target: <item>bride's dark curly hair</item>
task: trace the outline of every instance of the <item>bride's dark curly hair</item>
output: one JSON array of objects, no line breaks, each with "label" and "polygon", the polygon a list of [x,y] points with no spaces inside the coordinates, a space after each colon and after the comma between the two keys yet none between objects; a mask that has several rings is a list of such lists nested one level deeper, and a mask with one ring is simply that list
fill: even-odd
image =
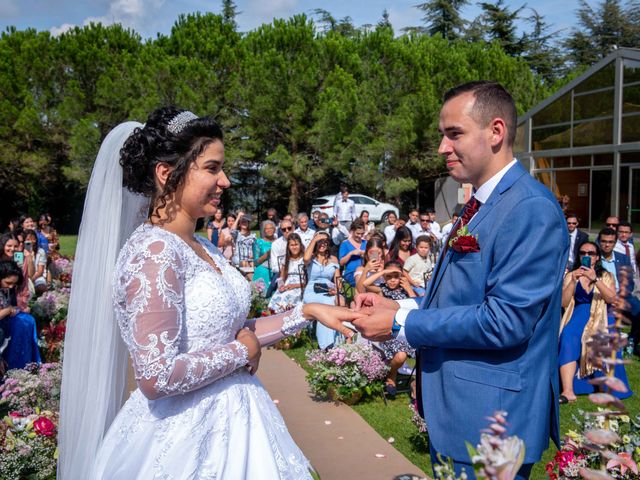
[{"label": "bride's dark curly hair", "polygon": [[[223,132],[217,122],[211,116],[201,117],[191,120],[177,133],[167,130],[168,123],[184,110],[171,105],[156,110],[150,114],[145,125],[135,129],[125,142],[120,152],[120,163],[123,169],[123,185],[132,192],[152,198],[149,217],[158,217],[158,211],[166,206],[168,199],[184,182],[191,165],[204,150],[209,145],[217,140],[223,141]],[[163,188],[158,188],[156,181],[155,168],[158,163],[164,163],[173,168]]]}]

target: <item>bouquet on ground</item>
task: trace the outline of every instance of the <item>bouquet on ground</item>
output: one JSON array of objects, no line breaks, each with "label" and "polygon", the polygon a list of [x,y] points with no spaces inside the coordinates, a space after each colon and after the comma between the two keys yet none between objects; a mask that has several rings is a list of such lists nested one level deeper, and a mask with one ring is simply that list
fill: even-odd
[{"label": "bouquet on ground", "polygon": [[69,286],[71,285],[73,269],[73,259],[69,257],[61,255],[56,255],[50,263],[48,267],[53,279],[65,286]]},{"label": "bouquet on ground", "polygon": [[23,369],[14,369],[7,372],[4,382],[0,387],[0,418],[11,412],[16,412],[23,416],[27,416],[35,413],[39,410],[59,411],[62,369],[60,363],[46,363],[42,364],[29,364]]},{"label": "bouquet on ground", "polygon": [[382,393],[383,385],[388,369],[380,354],[367,344],[342,344],[326,351],[314,350],[307,352],[306,356],[311,372],[306,376],[313,393],[349,403],[355,403],[363,396],[370,396],[376,393]]},{"label": "bouquet on ground", "polygon": [[268,299],[264,296],[267,290],[267,286],[264,280],[260,278],[251,284],[251,300],[248,318],[257,318],[261,316],[266,316],[271,314],[268,308]]},{"label": "bouquet on ground", "polygon": [[0,421],[0,456],[2,460],[0,464],[0,478],[20,480],[25,479],[52,480],[56,478],[58,413],[50,411],[41,411],[37,409],[33,414],[24,415],[16,411],[12,411]]}]

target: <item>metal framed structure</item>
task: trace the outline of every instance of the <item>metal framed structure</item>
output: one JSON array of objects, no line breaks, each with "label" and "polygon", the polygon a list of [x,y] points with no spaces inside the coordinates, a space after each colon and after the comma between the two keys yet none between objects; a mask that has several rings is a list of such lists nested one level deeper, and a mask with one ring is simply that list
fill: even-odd
[{"label": "metal framed structure", "polygon": [[608,215],[615,215],[635,223],[640,223],[640,49],[621,48],[613,52],[564,87],[519,118],[515,146],[516,157],[527,167],[532,175],[546,185],[559,198],[565,195],[570,197],[569,210],[577,213],[581,220],[581,227],[599,231]]}]

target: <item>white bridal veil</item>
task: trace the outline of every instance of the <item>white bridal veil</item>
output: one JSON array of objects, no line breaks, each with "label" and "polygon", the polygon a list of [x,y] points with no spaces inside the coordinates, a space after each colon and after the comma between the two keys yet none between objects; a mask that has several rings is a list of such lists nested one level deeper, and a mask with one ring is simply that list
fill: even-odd
[{"label": "white bridal veil", "polygon": [[64,480],[89,479],[96,452],[106,431],[123,403],[127,376],[127,349],[119,334],[112,307],[112,278],[115,262],[120,249],[130,234],[146,217],[149,204],[148,198],[132,194],[122,187],[122,170],[119,163],[120,151],[125,141],[135,128],[143,126],[136,122],[126,122],[119,125],[109,133],[102,144],[94,166],[86,196],[75,259],[64,349],[60,416],[58,478]]}]

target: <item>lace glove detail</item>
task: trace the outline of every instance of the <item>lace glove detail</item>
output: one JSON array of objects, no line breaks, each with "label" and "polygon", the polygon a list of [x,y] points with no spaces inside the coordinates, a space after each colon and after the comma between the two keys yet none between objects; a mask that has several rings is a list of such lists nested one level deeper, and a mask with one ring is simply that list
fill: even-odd
[{"label": "lace glove detail", "polygon": [[299,304],[293,309],[285,314],[283,318],[283,322],[281,331],[287,336],[291,335],[295,333],[300,330],[310,322],[305,319],[302,312],[304,304]]}]

